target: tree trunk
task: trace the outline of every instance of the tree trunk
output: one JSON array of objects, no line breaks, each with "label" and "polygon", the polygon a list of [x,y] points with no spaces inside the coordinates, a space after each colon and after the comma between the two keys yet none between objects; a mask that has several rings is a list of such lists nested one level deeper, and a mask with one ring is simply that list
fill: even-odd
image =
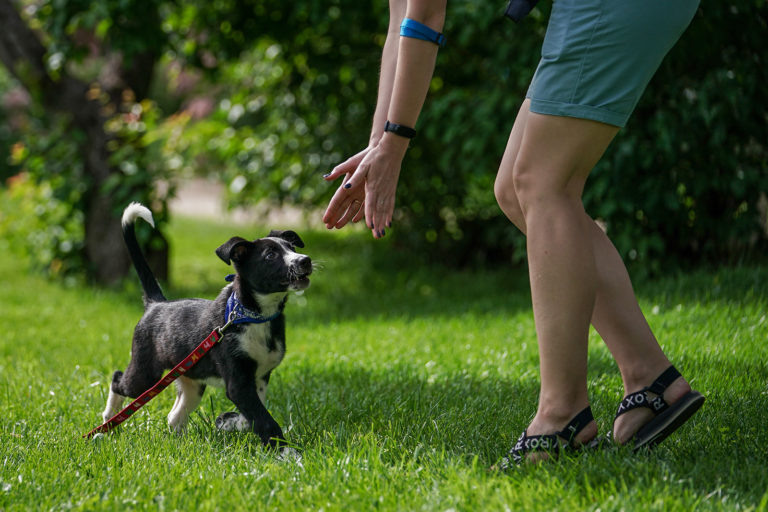
[{"label": "tree trunk", "polygon": [[107,178],[120,171],[109,165],[107,145],[110,136],[104,130],[104,118],[101,113],[101,106],[98,102],[87,98],[88,84],[66,75],[64,69],[59,79],[53,80],[44,66],[45,49],[36,35],[23,20],[10,0],[0,0],[0,60],[17,79],[30,93],[34,101],[40,101],[46,108],[62,112],[71,116],[73,127],[86,135],[81,148],[85,172],[90,181],[84,198],[85,236],[85,257],[89,267],[88,271],[98,282],[108,284],[114,283],[125,277],[129,269],[130,261],[122,240],[119,213],[124,205],[115,205],[113,197],[103,190]]}]

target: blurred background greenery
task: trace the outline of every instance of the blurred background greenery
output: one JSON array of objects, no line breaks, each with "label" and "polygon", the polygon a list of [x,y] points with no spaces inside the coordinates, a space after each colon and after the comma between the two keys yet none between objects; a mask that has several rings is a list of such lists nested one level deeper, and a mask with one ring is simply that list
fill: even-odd
[{"label": "blurred background greenery", "polygon": [[[315,215],[335,190],[319,177],[367,143],[388,16],[387,2],[280,0],[0,0],[0,250],[19,250],[33,267],[57,276],[86,275],[98,283],[119,280],[129,269],[118,228],[120,212],[129,201],[139,200],[152,207],[160,228],[142,240],[160,277],[167,273],[168,204],[182,180],[207,176],[223,183],[229,204],[278,208],[289,205]],[[763,0],[703,1],[690,27],[656,74],[628,126],[623,129],[591,176],[584,199],[588,213],[601,220],[623,256],[640,274],[699,265],[765,260],[768,247],[768,73],[767,64],[768,4]],[[524,239],[503,217],[495,202],[492,185],[508,134],[538,60],[550,3],[544,2],[518,26],[502,16],[504,1],[450,0],[445,30],[449,43],[440,53],[431,91],[401,174],[392,243],[420,258],[458,266],[524,262]]]}]

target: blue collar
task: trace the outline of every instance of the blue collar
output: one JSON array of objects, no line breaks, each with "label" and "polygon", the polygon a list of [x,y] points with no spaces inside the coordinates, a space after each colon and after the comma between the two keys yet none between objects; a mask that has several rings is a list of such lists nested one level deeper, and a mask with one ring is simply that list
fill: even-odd
[{"label": "blue collar", "polygon": [[[274,314],[268,317],[262,315],[245,307],[237,297],[236,293],[233,291],[227,301],[225,315],[225,322],[231,322],[231,324],[252,323],[256,324],[269,322],[275,319],[281,315],[282,311],[279,310]],[[234,275],[230,273],[225,279],[230,282],[234,280]]]}]

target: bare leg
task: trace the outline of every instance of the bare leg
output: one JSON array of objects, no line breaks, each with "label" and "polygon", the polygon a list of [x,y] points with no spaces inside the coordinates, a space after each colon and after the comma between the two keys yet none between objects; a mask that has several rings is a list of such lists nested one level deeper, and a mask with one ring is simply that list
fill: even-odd
[{"label": "bare leg", "polygon": [[[583,237],[591,242],[596,281],[591,318],[592,323],[603,338],[616,359],[624,381],[625,393],[636,391],[648,384],[660,374],[669,364],[651,331],[636,301],[629,277],[618,253],[603,231],[579,208],[572,208],[574,215],[581,215],[584,228]],[[521,108],[512,131],[498,174],[495,190],[499,204],[509,219],[523,232],[527,232],[526,223],[515,186],[514,170],[529,117],[528,99]],[[624,414],[616,423],[616,439],[621,443],[632,435],[651,415],[650,411],[640,409]],[[573,173],[568,182],[565,194],[571,198],[580,198],[586,176],[583,169],[581,173]],[[683,379],[678,379],[665,393],[665,399],[671,403],[691,389]],[[592,154],[595,162],[601,156]],[[604,143],[602,150],[597,150],[601,154],[608,143]]]},{"label": "bare leg", "polygon": [[[597,272],[587,219],[582,206],[580,192],[589,173],[618,130],[612,126],[580,119],[541,115],[529,112],[519,151],[513,167],[513,183],[523,214],[528,241],[527,246],[533,307],[540,353],[541,388],[538,411],[528,430],[530,434],[550,433],[559,429],[588,404],[587,389],[587,344],[588,328],[596,300]],[[594,425],[584,435],[596,433]]]}]

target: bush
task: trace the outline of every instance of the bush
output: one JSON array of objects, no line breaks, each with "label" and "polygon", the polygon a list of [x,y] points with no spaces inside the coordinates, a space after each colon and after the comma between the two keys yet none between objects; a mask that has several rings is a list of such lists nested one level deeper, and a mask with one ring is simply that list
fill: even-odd
[{"label": "bush", "polygon": [[[627,127],[622,130],[590,177],[584,199],[587,212],[607,223],[608,231],[624,258],[650,273],[664,267],[711,262],[736,262],[749,257],[764,257],[768,242],[765,207],[768,178],[768,95],[764,37],[768,12],[764,2],[746,1],[705,5],[655,76]],[[494,201],[492,183],[513,121],[537,61],[548,13],[536,11],[519,26],[500,18],[493,3],[450,3],[446,29],[450,44],[441,52],[431,95],[420,123],[420,134],[404,165],[398,199],[410,229],[395,234],[413,244],[435,248],[442,261],[467,262],[503,258],[521,261],[525,241],[503,217]],[[742,30],[744,18],[753,21],[754,29]]]},{"label": "bush", "polygon": [[[704,5],[649,87],[628,126],[622,130],[590,178],[584,198],[588,213],[603,220],[623,257],[649,273],[663,267],[735,260],[765,254],[767,241],[763,193],[768,187],[768,97],[764,38],[768,9],[763,1],[743,0]],[[524,239],[504,218],[494,200],[493,182],[512,124],[536,65],[548,17],[549,4],[543,2],[518,26],[501,16],[503,3],[464,1],[450,2],[446,24],[448,46],[441,50],[430,93],[418,125],[419,135],[406,156],[399,184],[394,242],[432,259],[459,265],[502,260],[520,262],[524,256]],[[350,0],[336,0],[319,5],[312,2],[259,2],[264,17],[245,17],[231,32],[255,30],[267,37],[277,57],[258,49],[247,58],[280,66],[279,80],[271,80],[255,68],[236,80],[226,80],[239,105],[262,97],[261,114],[227,122],[226,112],[218,114],[221,129],[213,141],[228,137],[226,172],[235,203],[259,202],[265,198],[318,206],[325,204],[334,190],[317,177],[367,144],[378,76],[378,60],[387,22],[385,10]],[[269,139],[275,143],[269,155],[259,154],[256,148]],[[285,90],[290,90],[295,102],[285,105]],[[750,20],[754,29],[743,30],[744,20]]]}]

